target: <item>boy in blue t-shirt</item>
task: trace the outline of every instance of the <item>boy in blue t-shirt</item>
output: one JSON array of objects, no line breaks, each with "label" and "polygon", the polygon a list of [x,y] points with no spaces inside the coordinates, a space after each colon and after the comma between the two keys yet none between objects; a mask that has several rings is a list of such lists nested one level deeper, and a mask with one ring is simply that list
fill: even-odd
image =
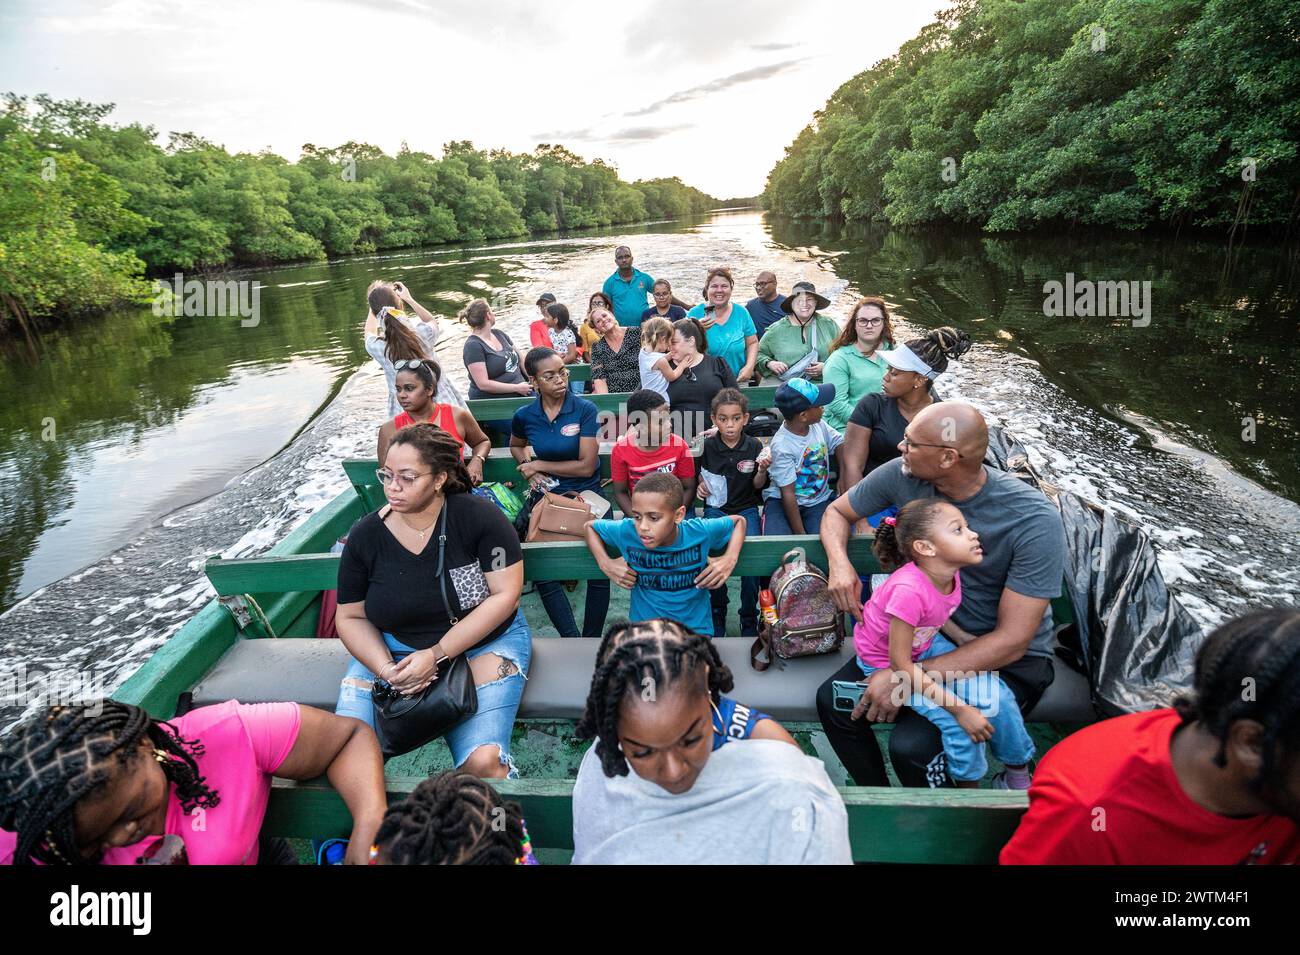
[{"label": "boy in blue t-shirt", "polygon": [[[635,622],[664,618],[675,620],[699,634],[714,634],[709,591],[725,584],[735,566],[745,539],[745,520],[738,516],[686,519],[685,497],[681,481],[668,473],[650,473],[638,482],[632,494],[632,514],[620,520],[595,520],[587,526],[586,541],[602,572],[618,585],[631,590],[630,619]],[[621,558],[611,558],[605,550],[607,544],[620,550]],[[708,552],[726,548],[720,557],[710,557]]]}]

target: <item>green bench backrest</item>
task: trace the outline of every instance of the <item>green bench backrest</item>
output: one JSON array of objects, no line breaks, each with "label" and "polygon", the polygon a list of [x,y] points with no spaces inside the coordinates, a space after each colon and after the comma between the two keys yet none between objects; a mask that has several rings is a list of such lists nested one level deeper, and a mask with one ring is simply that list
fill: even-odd
[{"label": "green bench backrest", "polygon": [[[846,805],[853,856],[856,862],[916,864],[988,864],[996,862],[998,850],[1009,840],[1027,806],[1027,795],[994,790],[962,790],[844,787],[839,790]],[[289,838],[347,837],[352,823],[341,797],[323,780],[300,784],[276,779],[262,832]],[[522,779],[492,781],[503,796],[520,803],[535,847],[546,849],[572,850],[572,780]],[[403,799],[422,779],[388,778],[390,804]]]}]

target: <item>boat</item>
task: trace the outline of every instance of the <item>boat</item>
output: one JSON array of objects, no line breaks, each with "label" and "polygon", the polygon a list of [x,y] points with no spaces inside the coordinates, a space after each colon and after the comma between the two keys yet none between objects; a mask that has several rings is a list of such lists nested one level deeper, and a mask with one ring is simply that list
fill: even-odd
[{"label": "boat", "polygon": [[[235,699],[247,703],[291,700],[331,711],[350,656],[339,640],[316,637],[323,593],[335,587],[339,557],[331,551],[356,520],[385,503],[374,459],[342,462],[350,486],[260,558],[208,560],[204,571],[217,594],[114,693],[116,699],[143,707],[156,718],[168,719],[195,707]],[[563,863],[572,855],[572,783],[586,745],[572,733],[587,695],[597,641],[557,638],[537,596],[527,591],[521,603],[535,635],[531,669],[515,726],[511,749],[522,778],[492,782],[504,796],[520,802],[541,861]],[[992,863],[1028,805],[1026,793],[986,789],[926,789],[842,786],[855,861],[882,863]],[[779,719],[811,756],[834,757],[814,747],[816,687],[853,652],[850,639],[838,654],[780,661],[761,674],[749,666],[750,639],[729,635],[714,640],[736,679],[735,697]],[[346,838],[352,826],[344,802],[324,779],[303,783],[276,779],[262,833],[297,840]],[[1087,677],[1058,662],[1056,679],[1026,720],[1042,749],[1095,718]],[[603,576],[584,543],[525,543],[525,580],[584,580]],[[730,583],[738,588],[740,576],[772,574],[790,549],[802,548],[811,562],[826,566],[825,552],[818,536],[765,536],[747,541]],[[389,801],[400,799],[431,773],[452,768],[446,745],[438,740],[386,764]],[[470,409],[480,421],[507,418],[529,398],[471,400]],[[484,468],[485,481],[519,481],[509,450],[494,447]],[[863,572],[879,573],[869,534],[851,537],[849,555]],[[1075,619],[1065,588],[1052,605],[1059,630]],[[752,408],[771,407],[774,386],[747,387]],[[609,620],[627,614],[627,591],[612,587]],[[589,395],[601,410],[611,411],[626,401],[627,394]],[[609,477],[609,454],[604,449],[601,474]]]}]

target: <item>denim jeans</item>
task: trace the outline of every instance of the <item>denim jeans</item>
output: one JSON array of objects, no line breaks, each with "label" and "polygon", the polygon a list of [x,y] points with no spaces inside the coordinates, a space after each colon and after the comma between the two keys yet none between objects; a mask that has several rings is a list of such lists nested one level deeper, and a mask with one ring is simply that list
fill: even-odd
[{"label": "denim jeans", "polygon": [[[489,644],[466,652],[467,660],[492,652],[518,666],[517,673],[476,686],[478,705],[475,712],[444,734],[456,766],[460,767],[476,748],[483,745],[495,745],[499,748],[501,764],[509,766],[508,778],[519,778],[510,751],[512,730],[531,660],[531,635],[521,610],[517,612],[508,628]],[[376,676],[354,658],[343,679],[335,709],[336,715],[357,718],[373,728],[374,723],[371,687]],[[385,632],[383,637],[396,662],[416,651]]]},{"label": "denim jeans", "polygon": [[[769,498],[765,501],[763,533],[767,535],[789,535],[794,533],[786,517],[781,498]],[[801,506],[798,508],[806,534],[818,534],[822,518],[832,499],[828,497],[825,501],[809,506]]]},{"label": "denim jeans", "polygon": [[585,637],[602,638],[610,596],[610,581],[606,578],[586,580],[586,596],[583,629],[580,635],[565,589],[561,583],[553,581],[536,581],[536,588],[552,623],[561,637]]},{"label": "denim jeans", "polygon": [[[580,635],[566,591],[561,583],[554,581],[536,581],[535,586],[553,626],[561,637],[575,637],[601,638],[603,634],[610,597],[610,581],[603,577],[586,581],[586,594],[583,627]],[[596,492],[604,496],[603,491]],[[534,507],[538,500],[533,500]]]},{"label": "denim jeans", "polygon": [[[1005,765],[1018,766],[1027,764],[1035,754],[1035,746],[1026,729],[1016,698],[1006,684],[994,672],[982,672],[972,678],[945,682],[944,687],[956,697],[978,708],[992,725],[994,733],[988,745],[994,755]],[[977,781],[983,778],[988,769],[984,743],[974,743],[952,713],[920,693],[913,693],[906,704],[939,729],[946,758],[948,775],[955,781]],[[927,659],[953,651],[957,647],[941,635],[937,635],[917,660]],[[879,668],[868,665],[858,658],[858,665],[865,678],[871,676]]]},{"label": "denim jeans", "polygon": [[[742,636],[756,637],[758,633],[758,619],[757,604],[759,591],[763,585],[762,578],[747,576],[742,578],[739,616]],[[729,601],[728,589],[725,585],[711,591],[712,612],[715,637],[726,637],[725,625]],[[741,511],[738,516],[745,518],[747,539],[761,535],[760,511],[756,506]],[[727,516],[720,508],[705,506],[704,518],[714,518]]]}]

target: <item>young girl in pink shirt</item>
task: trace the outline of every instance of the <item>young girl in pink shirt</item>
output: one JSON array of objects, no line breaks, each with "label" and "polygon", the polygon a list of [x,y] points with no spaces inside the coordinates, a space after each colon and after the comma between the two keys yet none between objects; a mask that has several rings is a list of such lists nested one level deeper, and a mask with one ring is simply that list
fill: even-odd
[{"label": "young girl in pink shirt", "polygon": [[[929,672],[918,662],[939,657],[976,638],[949,620],[961,602],[960,568],[979,563],[983,557],[977,533],[970,529],[958,508],[936,497],[911,501],[893,518],[884,519],[877,530],[873,549],[885,570],[893,570],[887,581],[873,592],[853,633],[859,667],[867,679],[879,669],[892,669],[896,694],[941,731],[949,775],[958,787],[975,788],[988,770],[984,742],[1007,769],[993,781],[996,788],[1027,789],[1030,781],[1029,762],[1036,753],[1013,694],[995,672],[982,672],[952,680],[937,669]],[[856,720],[866,708],[865,693],[852,714]]]}]

